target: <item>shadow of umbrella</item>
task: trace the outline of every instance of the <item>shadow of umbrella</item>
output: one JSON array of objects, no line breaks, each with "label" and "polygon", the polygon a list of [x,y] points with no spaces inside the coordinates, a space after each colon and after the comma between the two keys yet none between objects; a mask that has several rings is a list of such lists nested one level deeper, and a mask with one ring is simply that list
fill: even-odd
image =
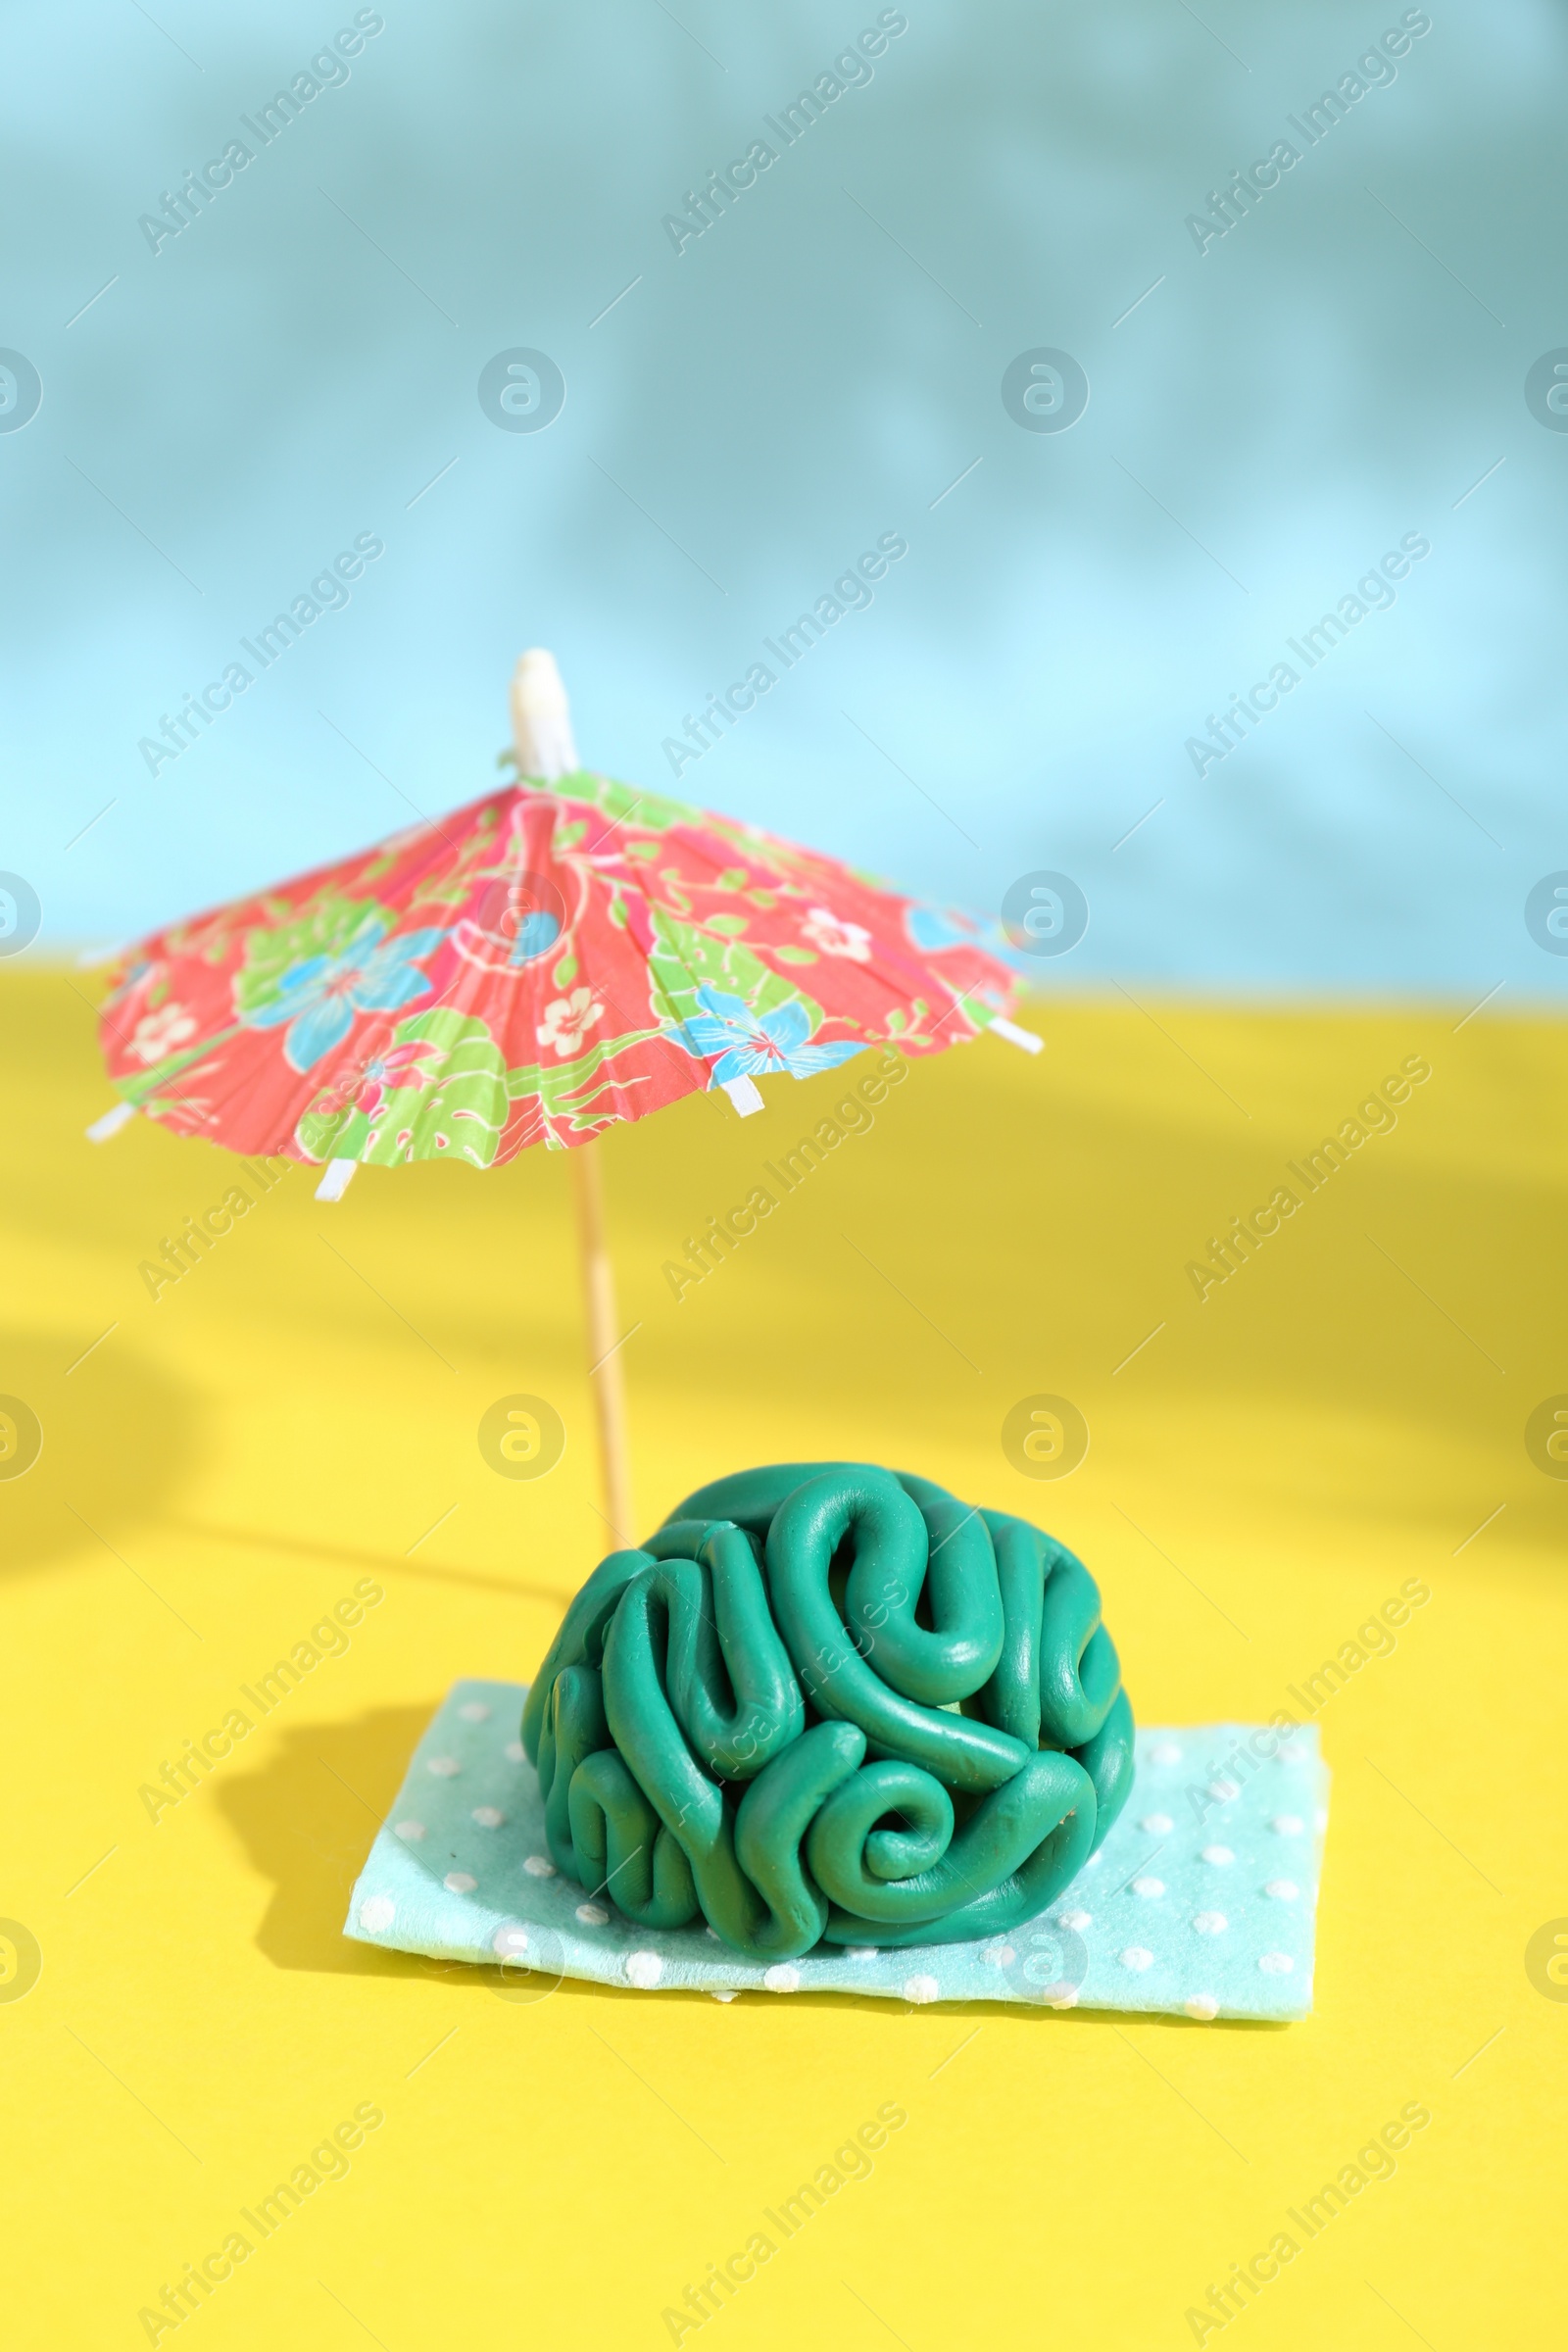
[{"label": "shadow of umbrella", "polygon": [[412,1559],[406,1551],[403,1555],[355,1547],[314,1536],[305,1537],[191,1520],[170,1522],[174,1531],[203,1542],[214,1543],[273,1557],[280,1554],[316,1561],[323,1560],[379,1574],[391,1572],[419,1577],[444,1585],[459,1585],[547,1604],[563,1614],[572,1595],[569,1588],[533,1584],[462,1566]]},{"label": "shadow of umbrella", "polygon": [[191,1396],[114,1332],[84,1356],[81,1334],[11,1330],[0,1344],[0,1573],[13,1574],[75,1553],[121,1553],[135,1574],[137,1530],[165,1516],[172,1495],[200,1466],[201,1428]]}]

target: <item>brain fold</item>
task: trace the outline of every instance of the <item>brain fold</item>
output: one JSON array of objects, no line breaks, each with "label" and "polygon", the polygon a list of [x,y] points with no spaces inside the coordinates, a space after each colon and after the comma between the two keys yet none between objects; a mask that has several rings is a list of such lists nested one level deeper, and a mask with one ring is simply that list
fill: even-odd
[{"label": "brain fold", "polygon": [[1017,1517],[967,1506],[929,1481],[858,1464],[787,1464],[737,1473],[691,1495],[643,1546],[610,1554],[575,1596],[525,1703],[522,1740],[541,1777],[549,1849],[558,1869],[645,1928],[678,1928],[704,1919],[733,1950],[772,1964],[822,1942],[887,1946],[965,1940],[1003,1932],[1053,1902],[1103,1838],[1131,1788],[1133,1719],[1093,1577],[1066,1548]]}]

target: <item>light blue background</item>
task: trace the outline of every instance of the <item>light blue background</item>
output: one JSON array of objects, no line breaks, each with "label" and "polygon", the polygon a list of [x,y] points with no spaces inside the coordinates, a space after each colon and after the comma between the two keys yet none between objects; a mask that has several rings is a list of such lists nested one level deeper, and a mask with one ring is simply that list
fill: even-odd
[{"label": "light blue background", "polygon": [[[48,943],[115,938],[336,855],[491,786],[515,653],[548,643],[565,671],[585,759],[671,790],[662,741],[887,530],[910,554],[676,789],[981,910],[1032,867],[1071,872],[1092,903],[1088,937],[1042,975],[1056,987],[1138,979],[1237,990],[1558,995],[1568,970],[1524,931],[1529,885],[1568,859],[1558,723],[1567,438],[1539,426],[1522,397],[1530,362],[1568,338],[1561,257],[1568,33],[1547,0],[1432,8],[1433,28],[1231,235],[1199,254],[1183,220],[1403,15],[1386,0],[1294,8],[1139,0],[1091,9],[909,0],[907,31],[710,231],[676,256],[660,220],[879,15],[871,0],[580,0],[569,9],[387,0],[383,32],[191,226],[153,255],[136,220],[355,17],[353,6],[109,1],[5,12],[5,285],[0,333],[44,378],[39,415],[0,442],[7,533],[1,861],[38,889]],[[152,779],[136,744],[362,531],[387,554],[194,748]],[[1243,747],[1199,781],[1183,743],[1410,530],[1433,552]],[[1090,408],[1069,433],[1025,433],[1003,411],[1002,370],[1033,345],[1064,347],[1089,372]],[[511,345],[542,347],[565,373],[566,407],[547,432],[504,434],[479,410],[479,369]]]}]

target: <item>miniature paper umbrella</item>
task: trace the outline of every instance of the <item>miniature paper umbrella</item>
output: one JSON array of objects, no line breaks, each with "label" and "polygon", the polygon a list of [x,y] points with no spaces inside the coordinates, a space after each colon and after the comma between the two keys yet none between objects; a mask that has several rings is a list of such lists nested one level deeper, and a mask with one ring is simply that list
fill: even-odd
[{"label": "miniature paper umbrella", "polygon": [[593,1141],[610,1124],[638,1119],[693,1092],[721,1088],[742,1116],[762,1106],[758,1078],[827,1071],[872,1045],[927,1054],[990,1029],[1033,1051],[1041,1041],[1006,1018],[1018,981],[969,919],[930,909],[756,828],[614,781],[579,766],[560,676],[548,652],[521,657],[511,692],[517,782],[360,854],[160,932],[120,958],[101,1015],[101,1045],[122,1102],[88,1132],[101,1141],[135,1111],[242,1153],[283,1154],[325,1166],[317,1198],[338,1200],[358,1165],[444,1158],[486,1169],[532,1144],[572,1149],[609,1520],[631,1541],[615,1316]]}]

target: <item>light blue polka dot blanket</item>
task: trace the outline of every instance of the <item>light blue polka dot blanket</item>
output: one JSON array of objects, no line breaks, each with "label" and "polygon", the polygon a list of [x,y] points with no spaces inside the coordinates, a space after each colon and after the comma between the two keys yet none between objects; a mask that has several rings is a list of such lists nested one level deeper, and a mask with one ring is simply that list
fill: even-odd
[{"label": "light blue polka dot blanket", "polygon": [[893,1949],[826,1947],[784,1966],[747,1963],[701,1926],[661,1933],[619,1915],[610,1896],[562,1878],[549,1859],[538,1782],[517,1738],[525,1685],[466,1679],[452,1689],[416,1748],[402,1788],[354,1889],[344,1933],[361,1942],[504,1968],[522,1987],[568,1976],[624,1988],[700,1990],[726,1999],[738,1992],[840,1991],[918,2003],[978,2000],[1250,2020],[1296,2020],[1311,2010],[1315,1906],[1330,1779],[1310,1727],[1282,1740],[1274,1731],[1235,1724],[1139,1732],[1134,1791],[1104,1843],[1076,1881],[1040,1916],[986,1941]]}]

